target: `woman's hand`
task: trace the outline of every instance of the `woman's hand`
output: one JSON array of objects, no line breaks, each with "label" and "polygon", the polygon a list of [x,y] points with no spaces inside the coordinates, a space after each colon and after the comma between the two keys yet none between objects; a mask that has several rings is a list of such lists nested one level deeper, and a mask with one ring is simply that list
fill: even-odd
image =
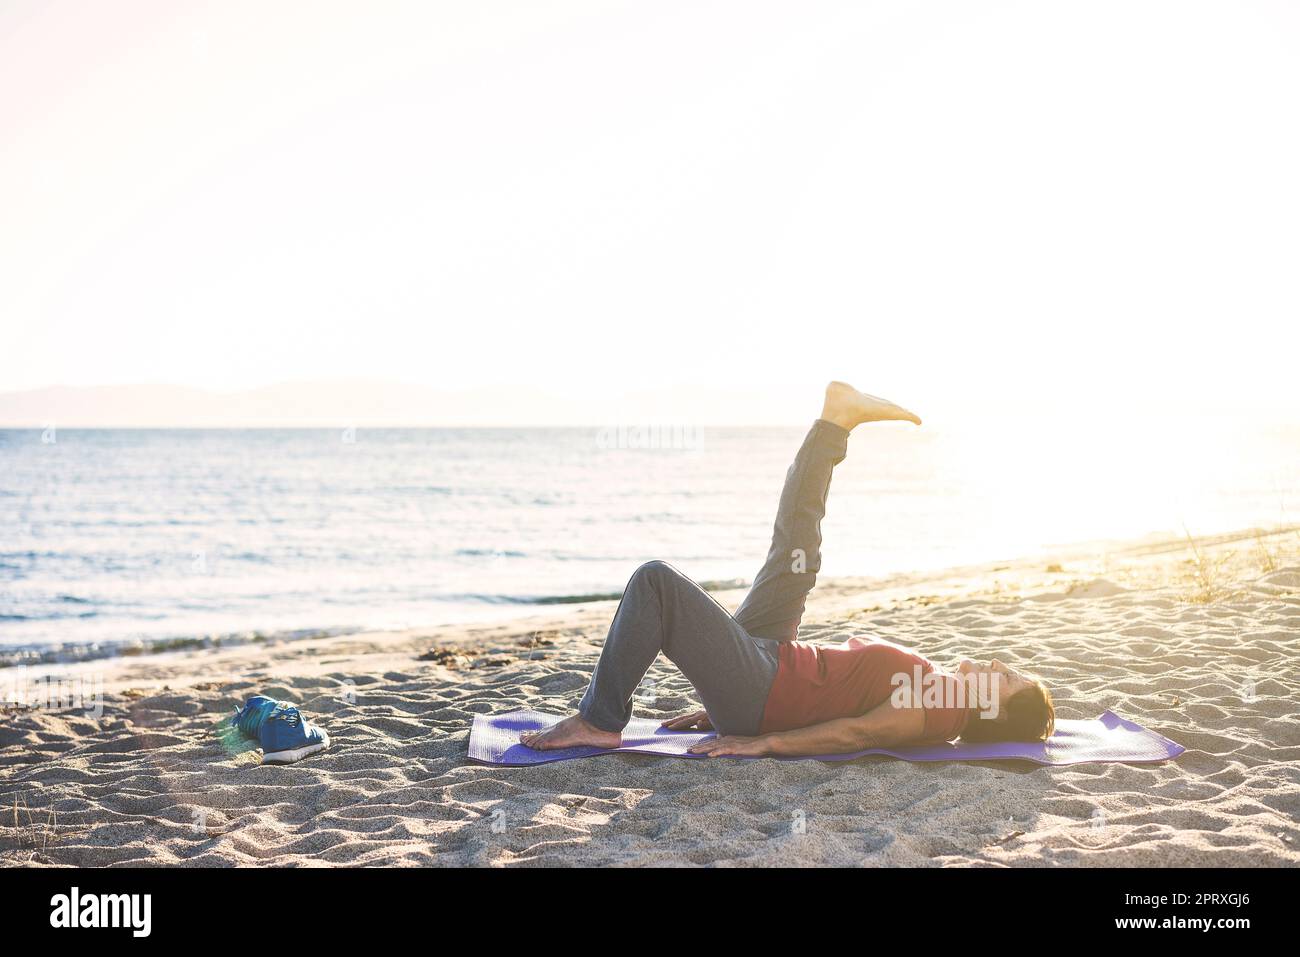
[{"label": "woman's hand", "polygon": [[661,723],[662,728],[675,731],[690,730],[698,730],[705,731],[714,730],[706,710],[699,710],[688,714],[667,720]]},{"label": "woman's hand", "polygon": [[689,753],[705,755],[709,757],[730,756],[763,756],[771,753],[769,737],[765,735],[753,736],[724,735],[701,742],[689,749]]}]

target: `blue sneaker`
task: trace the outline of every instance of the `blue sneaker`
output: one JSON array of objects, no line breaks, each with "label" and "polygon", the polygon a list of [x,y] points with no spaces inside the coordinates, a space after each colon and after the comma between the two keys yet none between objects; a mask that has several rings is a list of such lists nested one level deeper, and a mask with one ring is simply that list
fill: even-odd
[{"label": "blue sneaker", "polygon": [[296,706],[259,695],[249,699],[244,706],[231,720],[247,736],[257,738],[262,746],[264,763],[292,763],[329,747],[330,739],[326,732],[303,717]]},{"label": "blue sneaker", "polygon": [[278,703],[272,698],[262,695],[256,695],[248,699],[243,708],[237,710],[231,719],[231,725],[238,727],[243,735],[252,739],[258,739],[260,729],[266,718]]}]

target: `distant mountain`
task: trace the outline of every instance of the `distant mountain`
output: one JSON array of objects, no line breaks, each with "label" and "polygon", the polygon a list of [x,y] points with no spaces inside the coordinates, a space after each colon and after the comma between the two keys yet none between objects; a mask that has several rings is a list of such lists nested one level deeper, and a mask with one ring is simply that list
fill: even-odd
[{"label": "distant mountain", "polygon": [[776,393],[716,392],[694,388],[576,398],[525,388],[448,391],[419,385],[363,380],[339,380],[283,384],[243,391],[225,392],[170,385],[125,385],[82,387],[55,387],[0,393],[0,427],[17,428],[74,427],[313,427],[380,426],[688,424],[795,424],[815,412],[816,394],[793,408],[787,396]]},{"label": "distant mountain", "polygon": [[[567,383],[568,393],[533,387],[496,387],[467,390],[442,390],[423,385],[375,380],[348,379],[280,384],[243,391],[219,391],[164,384],[45,388],[0,393],[0,428],[91,427],[115,428],[469,426],[645,426],[804,425],[812,419],[820,407],[821,383],[803,380],[764,383],[762,390],[713,389],[687,385],[616,393],[594,390],[590,396],[575,395],[578,385]],[[996,396],[966,396],[940,392],[935,383],[925,381],[901,398],[923,416],[927,435],[961,423],[966,430],[1029,433],[1034,428],[1092,427],[1108,418],[1131,419],[1137,406],[1119,406],[1125,397],[1100,393],[1035,396],[1013,402]],[[1295,400],[1252,407],[1212,392],[1200,404],[1183,394],[1145,397],[1140,406],[1141,419],[1150,423],[1165,415],[1185,420],[1189,414],[1273,422],[1291,429],[1300,418]]]}]

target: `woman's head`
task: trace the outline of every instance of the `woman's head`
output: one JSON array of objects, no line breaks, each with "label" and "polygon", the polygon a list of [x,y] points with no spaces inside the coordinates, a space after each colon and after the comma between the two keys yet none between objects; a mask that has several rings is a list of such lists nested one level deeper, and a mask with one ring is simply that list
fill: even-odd
[{"label": "woman's head", "polygon": [[995,717],[986,717],[977,713],[972,715],[960,738],[969,741],[1042,741],[1050,737],[1054,729],[1055,717],[1051,696],[1043,684],[1010,668],[996,658],[982,666],[964,659],[957,670],[964,676],[985,676],[990,691],[997,696]]}]

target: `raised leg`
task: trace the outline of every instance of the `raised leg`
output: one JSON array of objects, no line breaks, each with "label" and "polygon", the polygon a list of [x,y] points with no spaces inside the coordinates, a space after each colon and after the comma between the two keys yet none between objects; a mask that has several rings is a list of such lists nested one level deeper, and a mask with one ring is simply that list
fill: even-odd
[{"label": "raised leg", "polygon": [[749,592],[735,615],[736,621],[754,637],[788,641],[796,637],[808,594],[814,586],[821,566],[821,521],[824,516],[832,470],[845,456],[849,431],[833,423],[820,419],[813,424],[788,471],[780,498],[769,552]]},{"label": "raised leg", "polygon": [[857,425],[874,421],[910,421],[920,425],[920,418],[891,402],[861,392],[842,382],[832,382],[827,388],[821,417],[812,426],[788,471],[778,506],[771,547],[750,591],[734,617],[752,636],[780,641],[795,640],[808,594],[813,589],[821,563],[821,528],[833,467],[846,456],[848,433]]}]

